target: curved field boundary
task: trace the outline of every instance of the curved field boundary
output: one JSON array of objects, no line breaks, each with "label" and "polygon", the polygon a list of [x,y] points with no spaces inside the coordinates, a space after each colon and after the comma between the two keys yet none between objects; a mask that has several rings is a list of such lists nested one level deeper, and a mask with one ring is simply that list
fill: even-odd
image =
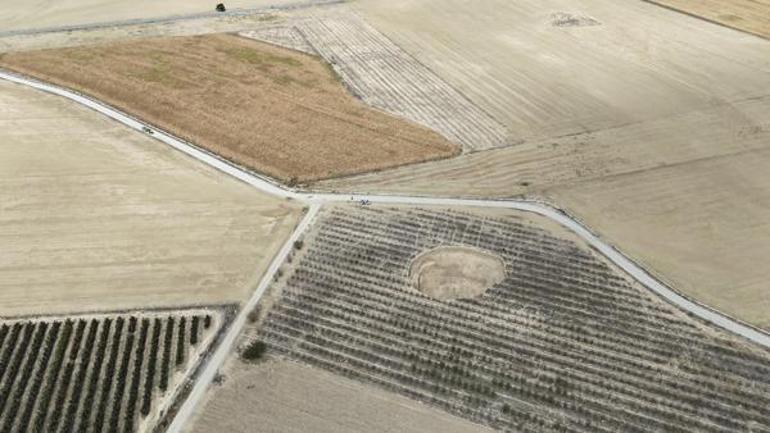
[{"label": "curved field boundary", "polygon": [[235,319],[222,342],[214,352],[187,399],[181,407],[167,432],[181,432],[185,423],[189,419],[208,385],[213,378],[231,350],[241,329],[245,325],[248,312],[258,302],[283,260],[290,252],[293,242],[298,239],[310,224],[321,206],[326,203],[351,202],[412,205],[462,206],[511,209],[535,213],[555,221],[569,229],[647,288],[692,315],[745,338],[765,348],[770,349],[770,335],[758,329],[685,297],[665,285],[612,246],[606,243],[582,224],[564,212],[546,203],[522,200],[486,200],[362,194],[358,195],[301,192],[284,187],[264,177],[259,176],[155,128],[145,124],[120,111],[92,99],[68,90],[15,74],[0,71],[0,78],[62,96],[95,110],[136,130],[149,133],[159,140],[266,193],[307,203],[311,208],[274,259],[251,298]]},{"label": "curved field boundary", "polygon": [[370,106],[399,117],[405,118],[430,128],[451,141],[460,144],[465,152],[473,152],[515,144],[506,127],[500,123],[427,67],[353,12],[339,16],[303,18],[278,26],[239,33],[240,35],[322,57],[341,79],[347,90]]}]

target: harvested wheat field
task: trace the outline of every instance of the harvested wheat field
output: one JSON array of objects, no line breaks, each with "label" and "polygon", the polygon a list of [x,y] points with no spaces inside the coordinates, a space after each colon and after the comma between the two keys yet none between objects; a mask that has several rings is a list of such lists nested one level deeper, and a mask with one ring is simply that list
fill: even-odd
[{"label": "harvested wheat field", "polygon": [[600,229],[605,237],[614,241],[626,253],[634,257],[673,287],[712,307],[770,331],[770,293],[768,286],[770,275],[766,261],[770,253],[770,148],[759,152],[751,152],[693,162],[684,167],[668,167],[561,187],[546,191],[551,200],[571,210],[581,219]]},{"label": "harvested wheat field", "polygon": [[368,105],[394,115],[412,120],[441,134],[453,142],[460,143],[467,152],[509,145],[505,128],[412,56],[364,21],[359,16],[337,6],[323,13],[316,10],[309,13],[310,17],[298,18],[287,18],[285,22],[242,34],[248,37],[306,52],[316,53],[331,65],[349,90]]},{"label": "harvested wheat field", "polygon": [[706,19],[713,22],[770,39],[770,1],[766,0],[645,0],[656,4]]},{"label": "harvested wheat field", "polygon": [[268,264],[294,226],[300,212],[300,206],[265,195],[162,144],[65,99],[2,81],[0,85],[0,296],[0,315],[40,314],[198,304],[241,302],[251,293]]},{"label": "harvested wheat field", "polygon": [[[711,306],[770,330],[770,300],[764,283],[770,279],[770,268],[756,262],[770,254],[770,208],[770,179],[764,167],[770,166],[770,97],[770,42],[645,2],[592,0],[577,4],[558,1],[492,2],[496,14],[488,14],[466,2],[398,0],[387,5],[367,0],[354,5],[368,21],[502,122],[521,144],[393,170],[322,182],[315,187],[326,190],[487,197],[529,196],[546,199],[580,217],[590,227],[679,290]],[[456,68],[457,64],[473,64],[476,68]]]},{"label": "harvested wheat field", "polygon": [[186,431],[190,433],[207,433],[217,431],[232,433],[306,433],[388,433],[392,432],[415,433],[488,433],[493,431],[426,405],[417,404],[407,397],[320,369],[290,361],[273,358],[254,364],[246,364],[236,359],[231,360],[224,372],[224,384],[211,386],[208,397]]},{"label": "harvested wheat field", "polygon": [[240,37],[220,34],[216,35],[151,39],[86,47],[7,54],[0,59],[1,66],[84,92],[133,114],[236,163],[288,182],[302,182],[362,172],[454,155],[460,148],[428,129],[368,108],[348,94],[326,65],[314,57]]},{"label": "harvested wheat field", "polygon": [[351,5],[370,23],[507,127],[513,137],[522,140],[586,133],[659,119],[765,94],[770,82],[766,69],[769,60],[767,41],[640,1],[632,0],[586,0],[578,2],[563,0],[488,1],[482,6],[462,0],[396,0],[388,2],[362,0]]}]

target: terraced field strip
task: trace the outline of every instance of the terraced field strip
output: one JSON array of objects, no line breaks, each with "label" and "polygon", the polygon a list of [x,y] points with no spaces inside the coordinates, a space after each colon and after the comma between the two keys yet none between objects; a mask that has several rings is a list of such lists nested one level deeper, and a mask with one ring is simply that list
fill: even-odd
[{"label": "terraced field strip", "polygon": [[[437,131],[449,139],[462,145],[465,151],[477,151],[511,144],[506,129],[447,83],[355,14],[343,13],[333,16],[323,16],[297,20],[281,31],[276,28],[242,33],[243,35],[301,51],[318,53],[334,68],[351,92],[370,105],[392,114],[409,119]],[[299,35],[304,36],[304,43],[299,39]]]},{"label": "terraced field strip", "polygon": [[0,320],[0,432],[148,432],[166,414],[180,392],[180,385],[187,380],[201,357],[211,346],[218,332],[224,327],[229,314],[222,306],[202,309],[149,311],[57,317],[42,317]]},{"label": "terraced field strip", "polygon": [[[770,352],[757,350],[729,335],[708,329],[633,283],[590,251],[516,217],[481,217],[469,211],[351,206],[326,208],[319,216],[317,230],[306,241],[309,249],[292,270],[279,299],[257,336],[278,353],[439,406],[455,414],[496,428],[528,432],[645,432],[650,430],[676,432],[723,432],[770,428]],[[477,299],[444,302],[431,299],[410,288],[408,271],[411,259],[442,244],[484,249],[501,257],[508,268],[505,280]]]}]

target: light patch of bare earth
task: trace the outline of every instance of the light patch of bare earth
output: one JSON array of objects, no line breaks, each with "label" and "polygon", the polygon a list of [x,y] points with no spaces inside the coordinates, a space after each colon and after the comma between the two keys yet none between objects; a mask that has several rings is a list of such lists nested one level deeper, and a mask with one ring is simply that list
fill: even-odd
[{"label": "light patch of bare earth", "polygon": [[145,22],[125,23],[113,26],[98,26],[43,32],[12,32],[4,34],[0,31],[0,52],[24,51],[100,44],[118,40],[130,40],[150,37],[171,36],[186,36],[217,33],[235,32],[244,29],[252,29],[275,25],[283,20],[287,12],[270,9],[235,15],[208,15],[178,19],[171,19],[160,22]]},{"label": "light patch of bare earth", "polygon": [[301,182],[374,170],[454,155],[460,148],[426,128],[369,108],[348,94],[326,65],[315,57],[232,35],[207,35],[175,38],[158,38],[85,47],[7,54],[0,59],[0,65],[90,94],[239,164],[284,181]]},{"label": "light patch of bare earth", "polygon": [[36,314],[238,302],[247,299],[269,262],[297,222],[300,206],[267,196],[164,145],[64,99],[5,82],[0,82],[0,285],[0,315]]},{"label": "light patch of bare earth", "polygon": [[443,246],[422,253],[415,258],[410,266],[410,278],[412,287],[426,295],[439,300],[463,299],[472,298],[482,295],[487,290],[504,279],[505,273],[505,266],[502,260],[494,254],[477,249],[461,246]]},{"label": "light patch of bare earth", "polygon": [[[146,0],[31,0],[4,5],[0,11],[0,27],[3,31],[35,29],[68,26],[80,26],[106,22],[112,23],[129,20],[147,20],[203,13],[213,13],[216,2],[201,0],[166,0],[162,1]],[[289,6],[299,4],[315,3],[311,0],[229,0],[223,3],[231,10]]]},{"label": "light patch of bare earth", "polygon": [[759,152],[749,152],[726,158],[716,158],[695,162],[682,167],[667,167],[641,173],[588,182],[547,191],[553,202],[563,205],[615,243],[623,251],[638,259],[646,268],[654,271],[661,279],[705,304],[770,331],[770,294],[767,287],[770,274],[765,260],[770,254],[770,175],[767,169],[770,163],[770,148]]},{"label": "light patch of bare earth", "polygon": [[188,433],[207,433],[217,431],[233,433],[309,433],[381,433],[392,432],[415,433],[482,433],[494,431],[394,393],[316,368],[281,359],[270,359],[255,365],[232,360],[225,374],[224,384],[209,389],[209,398],[191,424]]},{"label": "light patch of bare earth", "polygon": [[770,1],[766,0],[647,0],[647,1],[707,19],[717,23],[766,38],[770,38]]},{"label": "light patch of bare earth", "polygon": [[[770,170],[770,132],[770,42],[645,2],[592,0],[577,5],[559,0],[485,3],[486,9],[461,1],[429,1],[397,0],[386,4],[365,0],[353,5],[370,23],[500,121],[522,142],[510,147],[463,155],[452,159],[319,183],[317,189],[346,191],[492,197],[527,196],[545,198],[579,216],[587,225],[688,295],[753,324],[770,329],[770,300],[766,292],[770,269],[756,261],[770,255],[770,206]],[[596,25],[554,26],[554,17],[568,17]]]}]

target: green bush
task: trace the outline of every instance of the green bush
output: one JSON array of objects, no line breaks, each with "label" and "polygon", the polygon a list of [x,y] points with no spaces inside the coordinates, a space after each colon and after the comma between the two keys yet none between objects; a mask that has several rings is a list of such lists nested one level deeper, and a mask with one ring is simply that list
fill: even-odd
[{"label": "green bush", "polygon": [[243,350],[242,354],[242,358],[248,361],[257,361],[261,359],[267,350],[267,345],[263,342],[258,340],[253,342],[252,342]]}]

